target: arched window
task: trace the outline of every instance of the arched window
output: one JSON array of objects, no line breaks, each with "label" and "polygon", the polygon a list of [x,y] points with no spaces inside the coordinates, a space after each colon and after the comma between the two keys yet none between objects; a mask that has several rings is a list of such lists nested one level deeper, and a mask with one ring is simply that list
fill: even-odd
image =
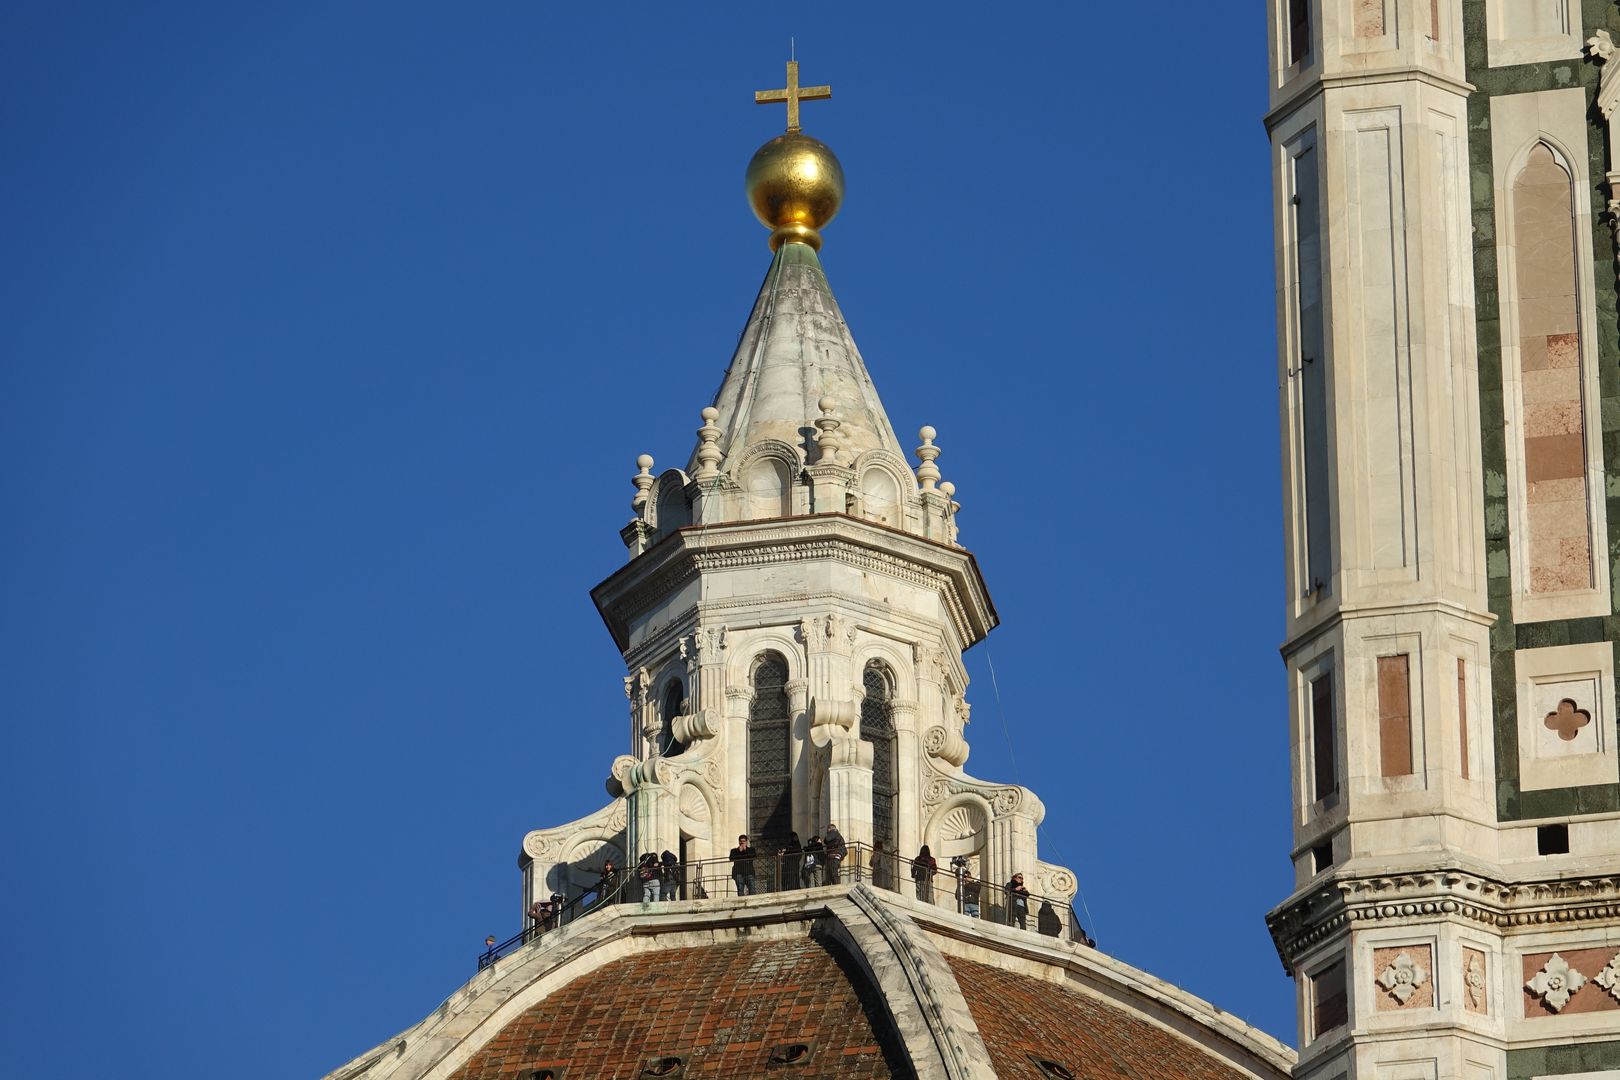
[{"label": "arched window", "polygon": [[691,511],[684,491],[677,477],[661,478],[657,503],[657,528],[662,532],[667,533],[691,523]]},{"label": "arched window", "polygon": [[896,841],[895,827],[896,767],[896,737],[892,707],[894,682],[892,674],[884,664],[875,660],[867,664],[863,674],[864,698],[861,709],[861,738],[873,745],[872,808],[875,840],[881,840],[891,851]]},{"label": "arched window", "polygon": [[792,515],[792,479],[786,466],[776,458],[760,457],[746,467],[743,478],[748,504],[748,517],[752,519],[772,518]]},{"label": "arched window", "polygon": [[791,709],[786,687],[788,671],[786,660],[777,652],[765,652],[756,660],[752,677],[754,695],[748,722],[749,833],[756,847],[768,849],[769,842],[786,838],[792,830],[791,745]]},{"label": "arched window", "polygon": [[681,716],[686,693],[679,680],[672,680],[666,689],[661,709],[661,727],[657,743],[657,750],[660,755],[666,757],[674,757],[682,753],[686,746],[677,739],[673,730],[673,723],[676,717]]},{"label": "arched window", "polygon": [[884,469],[873,467],[867,469],[860,478],[860,486],[862,493],[861,506],[866,518],[892,525],[900,524],[899,508],[900,494],[894,478]]}]

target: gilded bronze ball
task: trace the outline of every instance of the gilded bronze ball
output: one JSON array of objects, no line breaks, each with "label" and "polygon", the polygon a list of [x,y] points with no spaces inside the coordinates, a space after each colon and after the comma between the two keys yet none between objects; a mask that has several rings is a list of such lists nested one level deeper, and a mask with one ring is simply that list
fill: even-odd
[{"label": "gilded bronze ball", "polygon": [[746,186],[750,204],[760,221],[773,230],[770,243],[773,250],[792,240],[820,248],[819,230],[834,218],[841,204],[844,190],[844,175],[836,156],[825,144],[801,133],[791,132],[767,141],[754,155],[747,169]]}]

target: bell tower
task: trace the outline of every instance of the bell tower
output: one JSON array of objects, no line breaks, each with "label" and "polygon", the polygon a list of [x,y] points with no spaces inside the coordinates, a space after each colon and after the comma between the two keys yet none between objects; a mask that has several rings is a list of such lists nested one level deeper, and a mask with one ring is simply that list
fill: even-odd
[{"label": "bell tower", "polygon": [[936,429],[923,426],[909,461],[827,280],[818,252],[844,197],[844,171],[830,148],[800,130],[799,103],[831,96],[829,87],[802,87],[790,61],[786,89],[756,94],[756,99],[788,104],[788,130],[761,145],[746,169],[747,201],[769,233],[771,262],[722,383],[706,408],[685,466],[657,471],[649,454],[637,458],[631,520],[621,531],[629,561],[593,590],[593,599],[626,663],[630,745],[610,768],[610,805],[589,818],[525,837],[525,898],[540,897],[560,883],[587,884],[604,853],[619,859],[668,849],[689,860],[722,859],[742,833],[768,852],[794,832],[802,841],[836,823],[848,842],[911,854],[926,843],[941,860],[964,854],[987,881],[1024,873],[1033,893],[1071,898],[1074,875],[1038,860],[1035,834],[1045,808],[1027,788],[983,781],[966,774],[967,676],[961,656],[998,623],[976,560],[958,541],[956,488],[942,479]]},{"label": "bell tower", "polygon": [[[1590,979],[1620,947],[1620,849],[1614,739],[1613,628],[1604,509],[1590,494],[1604,483],[1603,449],[1581,404],[1599,397],[1592,297],[1613,313],[1614,273],[1592,279],[1592,191],[1596,70],[1582,59],[1582,5],[1563,0],[1271,0],[1270,75],[1285,537],[1285,640],[1292,774],[1294,893],[1268,916],[1281,959],[1298,986],[1301,1053],[1295,1076],[1490,1080],[1619,1069],[1620,991],[1574,1000],[1546,986],[1576,954]],[[1578,748],[1561,744],[1559,686],[1605,718]]]}]

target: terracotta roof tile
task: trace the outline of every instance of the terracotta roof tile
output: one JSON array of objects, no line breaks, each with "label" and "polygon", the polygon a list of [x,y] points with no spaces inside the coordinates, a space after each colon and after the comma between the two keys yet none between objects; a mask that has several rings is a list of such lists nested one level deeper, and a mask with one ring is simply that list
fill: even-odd
[{"label": "terracotta roof tile", "polygon": [[1000,1079],[1007,1080],[1050,1080],[1030,1059],[1031,1054],[1060,1064],[1077,1077],[1103,1076],[1133,1080],[1246,1080],[1247,1074],[1209,1055],[1187,1041],[1121,1009],[1078,992],[1064,990],[1053,983],[960,958],[947,957]]},{"label": "terracotta roof tile", "polygon": [[[793,1080],[882,1078],[914,1075],[877,994],[844,955],[808,938],[783,941],[733,943],[656,952],[617,960],[559,990],[507,1025],[454,1074],[452,1080],[530,1080],[537,1068],[562,1065],[564,1080],[638,1080],[648,1059],[673,1055],[687,1059],[680,1077],[731,1080],[777,1075]],[[812,1055],[808,1064],[781,1069],[770,1067],[770,1057],[780,1046],[809,1043]]]}]

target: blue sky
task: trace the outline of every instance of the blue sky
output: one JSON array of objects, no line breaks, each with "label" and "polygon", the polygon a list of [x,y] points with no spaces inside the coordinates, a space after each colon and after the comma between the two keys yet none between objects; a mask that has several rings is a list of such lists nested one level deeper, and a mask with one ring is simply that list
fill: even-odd
[{"label": "blue sky", "polygon": [[1270,201],[1263,130],[1265,42],[1259,6],[1212,17],[1208,5],[436,5],[398,4],[9,4],[0,22],[0,633],[0,806],[7,818],[3,1024],[15,1074],[165,1076],[314,1077],[421,1018],[469,976],[482,938],[517,929],[520,836],[596,809],[625,735],[622,665],[587,593],[620,563],[636,454],[683,463],[770,257],[740,190],[749,155],[783,123],[750,92],[780,85],[791,34],[808,83],[832,83],[834,100],[805,105],[805,127],[840,154],[849,194],[821,254],[902,441],[930,423],[1004,625],[970,655],[972,773],[1034,787],[1048,807],[1042,851],[1075,867],[1102,947],[1292,1041],[1292,997],[1262,920],[1290,888]]}]

